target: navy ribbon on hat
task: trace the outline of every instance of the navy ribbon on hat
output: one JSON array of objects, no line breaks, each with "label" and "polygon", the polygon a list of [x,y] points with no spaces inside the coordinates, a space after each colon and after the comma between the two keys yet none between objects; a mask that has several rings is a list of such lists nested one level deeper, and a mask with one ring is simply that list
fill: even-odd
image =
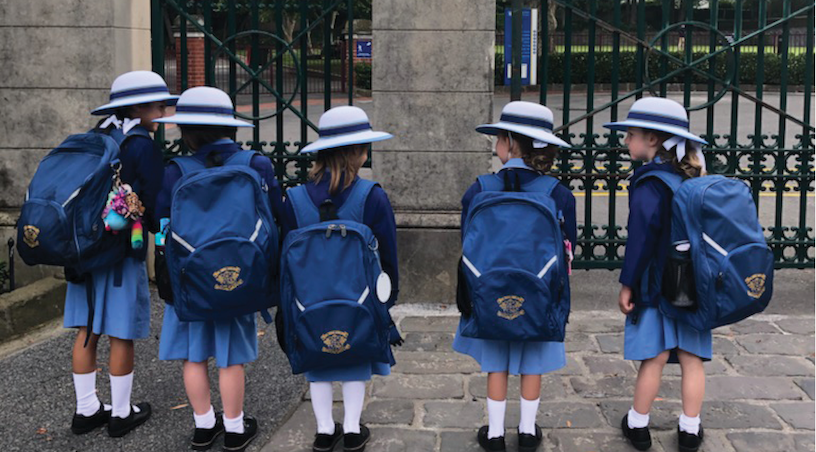
[{"label": "navy ribbon on hat", "polygon": [[176,113],[204,113],[226,115],[234,116],[235,113],[233,109],[224,107],[206,106],[187,106],[181,105],[176,107]]},{"label": "navy ribbon on hat", "polygon": [[319,137],[324,138],[356,132],[366,130],[371,130],[371,125],[367,122],[363,123],[351,125],[333,128],[319,130]]},{"label": "navy ribbon on hat", "polygon": [[138,88],[137,88],[115,92],[110,94],[110,101],[121,98],[146,94],[161,93],[169,95],[169,91],[167,87],[160,85],[155,86]]},{"label": "navy ribbon on hat", "polygon": [[507,114],[502,114],[500,118],[500,122],[505,122],[540,127],[550,131],[553,129],[553,124],[545,120],[541,119],[519,116]]},{"label": "navy ribbon on hat", "polygon": [[648,113],[634,112],[630,112],[627,117],[627,120],[642,120],[680,127],[687,129],[689,128],[689,122],[681,119]]}]

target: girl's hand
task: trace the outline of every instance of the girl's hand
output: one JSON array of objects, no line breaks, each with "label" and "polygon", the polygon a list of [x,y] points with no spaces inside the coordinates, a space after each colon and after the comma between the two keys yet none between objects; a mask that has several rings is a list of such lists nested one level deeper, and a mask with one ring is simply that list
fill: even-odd
[{"label": "girl's hand", "polygon": [[620,310],[623,314],[627,315],[633,311],[634,307],[633,295],[632,290],[630,287],[624,285],[621,288],[618,301]]}]

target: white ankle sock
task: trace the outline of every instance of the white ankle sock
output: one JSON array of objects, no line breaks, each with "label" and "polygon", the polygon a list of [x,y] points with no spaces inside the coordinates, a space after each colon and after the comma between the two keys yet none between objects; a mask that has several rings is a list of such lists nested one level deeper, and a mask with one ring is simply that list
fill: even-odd
[{"label": "white ankle sock", "polygon": [[520,421],[518,429],[519,434],[528,434],[535,435],[535,422],[537,415],[538,408],[540,403],[540,398],[533,400],[527,400],[520,396]]},{"label": "white ankle sock", "polygon": [[101,404],[96,393],[96,371],[85,374],[73,374],[73,380],[75,389],[76,401],[76,413],[82,416],[91,416],[97,412]]},{"label": "white ankle sock", "polygon": [[310,382],[310,394],[313,411],[315,415],[317,426],[317,433],[333,435],[336,427],[333,419],[332,406],[333,401],[332,386],[331,382]]},{"label": "white ankle sock", "polygon": [[364,402],[365,394],[365,381],[346,381],[342,385],[344,412],[344,433],[360,433],[360,420]]},{"label": "white ankle sock", "polygon": [[504,436],[504,426],[506,406],[506,400],[501,401],[497,401],[487,398],[488,420],[489,422],[488,427],[488,439],[496,438]]},{"label": "white ankle sock", "polygon": [[112,417],[125,418],[129,416],[132,408],[135,412],[139,412],[138,408],[131,406],[131,397],[133,378],[133,372],[123,376],[118,376],[110,375],[110,379],[112,404]]},{"label": "white ankle sock", "polygon": [[224,416],[224,424],[226,432],[231,433],[243,434],[245,430],[244,427],[244,414],[242,411],[237,418],[231,419]]},{"label": "white ankle sock", "polygon": [[681,431],[695,435],[699,435],[699,431],[701,422],[700,416],[692,417],[686,416],[685,414],[681,414],[679,420],[679,426]]},{"label": "white ankle sock", "polygon": [[629,428],[643,428],[648,426],[650,417],[649,413],[643,414],[638,413],[632,406],[628,413],[628,424]]},{"label": "white ankle sock", "polygon": [[203,415],[199,415],[194,412],[193,414],[196,428],[205,429],[211,429],[215,427],[216,422],[216,418],[214,410],[212,406],[210,406],[209,411]]}]

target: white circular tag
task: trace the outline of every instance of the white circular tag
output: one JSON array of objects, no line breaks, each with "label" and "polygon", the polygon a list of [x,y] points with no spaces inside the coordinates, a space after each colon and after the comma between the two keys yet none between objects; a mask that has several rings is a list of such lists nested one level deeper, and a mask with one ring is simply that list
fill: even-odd
[{"label": "white circular tag", "polygon": [[392,287],[390,278],[387,273],[381,272],[377,279],[376,286],[377,297],[381,303],[385,303],[389,300],[391,293]]}]

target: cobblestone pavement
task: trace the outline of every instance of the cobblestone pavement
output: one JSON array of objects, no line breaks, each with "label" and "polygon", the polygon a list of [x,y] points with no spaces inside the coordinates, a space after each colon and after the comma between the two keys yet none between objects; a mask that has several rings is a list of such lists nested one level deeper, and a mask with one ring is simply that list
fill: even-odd
[{"label": "cobblestone pavement", "polygon": [[[814,451],[814,316],[760,315],[741,323],[714,330],[714,359],[707,364],[707,389],[702,420],[706,431],[702,451],[733,452]],[[439,307],[397,307],[395,316],[407,343],[396,352],[397,363],[389,377],[376,377],[369,383],[363,422],[371,428],[373,438],[366,450],[371,452],[434,451],[452,452],[480,450],[475,440],[475,430],[488,422],[485,409],[486,379],[473,359],[450,350],[458,318],[454,309]],[[543,378],[538,422],[546,434],[540,452],[630,451],[617,426],[630,404],[637,366],[622,359],[623,316],[611,312],[581,311],[572,313],[567,332],[568,366]],[[660,393],[652,412],[653,452],[676,451],[676,424],[681,410],[679,365],[667,365]],[[263,452],[310,452],[315,426],[307,392],[300,407],[263,448]],[[518,378],[511,377],[507,412],[508,450],[515,450],[515,427],[518,422]],[[342,422],[341,392],[335,387],[335,420]]]}]

